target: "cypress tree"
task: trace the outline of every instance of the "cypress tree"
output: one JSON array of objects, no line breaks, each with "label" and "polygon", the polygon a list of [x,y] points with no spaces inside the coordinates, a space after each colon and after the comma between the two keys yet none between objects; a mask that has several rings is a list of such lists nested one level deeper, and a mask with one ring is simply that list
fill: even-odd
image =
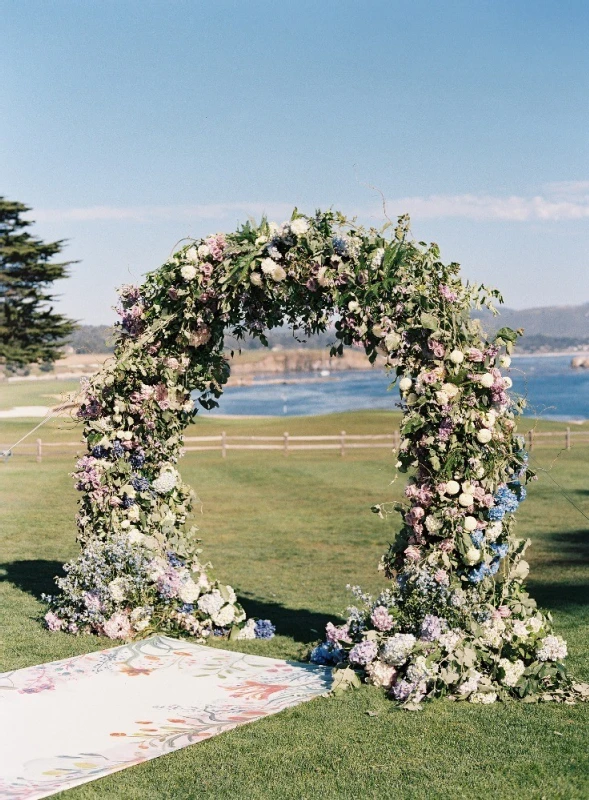
[{"label": "cypress tree", "polygon": [[51,260],[63,250],[64,240],[47,243],[31,235],[26,229],[34,223],[21,217],[31,209],[21,203],[10,201],[0,196],[0,362],[12,369],[36,362],[50,364],[61,355],[60,348],[66,338],[76,327],[75,322],[54,311],[52,304],[55,296],[51,291],[52,283],[68,276],[68,267],[73,261],[56,263]]}]

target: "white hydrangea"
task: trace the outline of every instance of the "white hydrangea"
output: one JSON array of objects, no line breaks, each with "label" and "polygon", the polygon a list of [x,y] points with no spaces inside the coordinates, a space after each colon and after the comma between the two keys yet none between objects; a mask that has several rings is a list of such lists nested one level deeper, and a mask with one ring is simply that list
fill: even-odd
[{"label": "white hydrangea", "polygon": [[442,521],[435,517],[431,515],[426,517],[425,526],[429,533],[436,533],[441,529],[443,525]]},{"label": "white hydrangea", "polygon": [[183,265],[180,271],[182,276],[186,281],[190,281],[194,279],[197,273],[196,267],[191,263]]},{"label": "white hydrangea", "polygon": [[485,532],[485,536],[488,541],[493,542],[501,535],[502,531],[502,524],[500,521],[496,521],[486,527]]},{"label": "white hydrangea", "polygon": [[560,636],[549,635],[541,640],[541,646],[537,653],[537,656],[540,661],[559,661],[563,659],[567,656],[567,644]]},{"label": "white hydrangea", "polygon": [[249,619],[239,633],[236,639],[242,640],[255,639],[256,637],[255,631],[256,623],[254,619]]},{"label": "white hydrangea", "polygon": [[366,672],[368,676],[367,682],[377,687],[390,688],[396,675],[396,671],[394,666],[389,665],[380,660],[375,660],[366,666]]},{"label": "white hydrangea", "polygon": [[497,693],[493,692],[475,692],[468,700],[473,703],[484,704],[491,704],[496,702],[497,698]]},{"label": "white hydrangea", "polygon": [[481,673],[474,669],[471,669],[467,674],[467,680],[462,683],[458,688],[458,693],[463,696],[472,692],[476,692],[480,681],[482,677]]},{"label": "white hydrangea", "polygon": [[130,544],[142,544],[146,538],[144,534],[135,527],[131,527],[128,532],[128,540]]},{"label": "white hydrangea", "polygon": [[290,227],[291,231],[297,235],[301,235],[307,232],[309,225],[308,221],[303,218],[298,218],[290,222]]},{"label": "white hydrangea", "polygon": [[155,582],[166,572],[168,565],[167,561],[161,557],[158,556],[152,560],[149,564],[149,579],[154,582]]},{"label": "white hydrangea", "polygon": [[177,474],[173,470],[165,469],[160,474],[158,478],[154,480],[152,486],[155,491],[160,494],[166,494],[173,490],[177,485]]},{"label": "white hydrangea", "polygon": [[203,613],[213,618],[221,609],[225,603],[225,602],[218,589],[215,589],[211,592],[200,597],[197,604],[199,610]]},{"label": "white hydrangea", "polygon": [[179,591],[179,598],[184,603],[191,604],[195,603],[199,596],[200,592],[199,586],[190,578],[188,578],[183,583]]},{"label": "white hydrangea", "polygon": [[515,637],[524,639],[529,636],[529,631],[526,623],[520,620],[515,620],[513,623],[512,632]]},{"label": "white hydrangea", "polygon": [[385,252],[385,248],[378,248],[374,253],[371,260],[371,267],[375,269],[381,266]]},{"label": "white hydrangea", "polygon": [[506,658],[502,658],[499,662],[499,667],[503,670],[504,674],[502,681],[504,685],[511,687],[515,686],[525,670],[525,665],[523,661],[519,659],[513,662]]},{"label": "white hydrangea", "polygon": [[381,652],[382,658],[387,664],[397,666],[402,665],[407,659],[414,647],[416,642],[416,637],[411,634],[404,634],[398,633],[387,640],[383,647]]},{"label": "white hydrangea", "polygon": [[136,631],[142,631],[149,626],[151,618],[151,614],[149,609],[144,607],[138,607],[133,610],[130,615],[130,620],[133,627]]},{"label": "white hydrangea", "polygon": [[212,617],[214,624],[220,627],[224,627],[231,624],[234,620],[235,616],[235,610],[233,605],[227,604],[216,614]]},{"label": "white hydrangea", "polygon": [[538,633],[543,626],[543,621],[541,617],[535,616],[527,620],[527,624],[532,632]]},{"label": "white hydrangea", "polygon": [[505,624],[502,619],[493,619],[486,622],[481,626],[482,628],[481,640],[483,644],[495,648],[499,648],[502,643],[502,634],[505,629]]},{"label": "white hydrangea", "polygon": [[462,634],[456,630],[452,630],[447,632],[440,635],[438,641],[449,653],[453,651],[462,639]]},{"label": "white hydrangea", "polygon": [[122,575],[112,580],[108,585],[108,589],[112,599],[116,602],[122,602],[125,598],[128,587],[127,585],[127,581]]}]

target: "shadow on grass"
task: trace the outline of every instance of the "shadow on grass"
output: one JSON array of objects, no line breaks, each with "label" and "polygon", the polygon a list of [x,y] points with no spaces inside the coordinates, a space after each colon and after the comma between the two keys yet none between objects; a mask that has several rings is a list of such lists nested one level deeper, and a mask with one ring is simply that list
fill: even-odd
[{"label": "shadow on grass", "polygon": [[286,607],[279,603],[261,601],[261,600],[239,597],[239,600],[242,604],[248,616],[271,620],[280,635],[291,637],[294,641],[305,644],[324,639],[326,622],[340,623],[344,621],[332,614],[324,614],[306,609],[293,609]]},{"label": "shadow on grass", "polygon": [[0,581],[8,582],[25,592],[29,593],[37,599],[41,599],[41,594],[54,594],[56,590],[54,579],[64,575],[62,562],[45,560],[23,560],[0,564]]},{"label": "shadow on grass", "polygon": [[555,609],[564,610],[568,607],[587,605],[589,606],[589,583],[581,583],[541,582],[529,581],[526,588],[537,603],[540,608],[550,610]]},{"label": "shadow on grass", "polygon": [[[300,643],[306,644],[323,638],[325,627],[328,621],[338,622],[337,617],[305,609],[292,609],[276,602],[266,602],[256,599],[239,597],[248,615],[262,619],[270,619],[282,635],[288,636]],[[56,588],[54,581],[55,577],[64,575],[61,562],[46,560],[23,560],[0,564],[0,580],[11,584],[39,600],[42,594],[55,594]]]}]

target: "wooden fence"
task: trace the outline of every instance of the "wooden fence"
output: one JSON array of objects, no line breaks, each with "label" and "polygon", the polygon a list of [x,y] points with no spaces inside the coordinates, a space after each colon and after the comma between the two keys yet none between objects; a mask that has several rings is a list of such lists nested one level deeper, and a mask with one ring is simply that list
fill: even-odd
[{"label": "wooden fence", "polygon": [[[281,451],[286,456],[293,452],[302,451],[329,450],[338,452],[342,457],[352,450],[364,449],[388,449],[392,451],[398,449],[400,442],[399,432],[369,435],[350,434],[343,431],[335,435],[293,435],[288,432],[275,436],[245,436],[229,435],[224,431],[219,435],[185,437],[183,451],[191,452],[218,451],[224,459],[229,451]],[[532,451],[536,447],[557,447],[568,450],[574,445],[589,444],[589,430],[574,431],[568,427],[563,431],[541,432],[531,430],[525,435],[528,450]],[[84,448],[83,442],[50,442],[40,439],[19,445],[15,455],[34,455],[39,463],[47,456],[66,453],[77,447],[81,453]],[[0,444],[0,454],[5,453],[9,446]]]}]

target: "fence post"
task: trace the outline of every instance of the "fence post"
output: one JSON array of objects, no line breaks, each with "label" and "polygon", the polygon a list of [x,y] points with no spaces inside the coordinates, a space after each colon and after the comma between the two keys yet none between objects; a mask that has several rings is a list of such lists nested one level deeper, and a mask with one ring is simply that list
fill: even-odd
[{"label": "fence post", "polygon": [[288,450],[289,440],[289,434],[288,432],[284,432],[283,436],[284,444],[284,455],[288,457],[289,448]]},{"label": "fence post", "polygon": [[570,427],[567,426],[566,431],[566,449],[569,450],[571,449],[571,432]]},{"label": "fence post", "polygon": [[221,446],[222,458],[226,458],[227,445],[226,444],[226,431],[223,430],[221,436],[222,441],[221,442]]},{"label": "fence post", "polygon": [[42,441],[39,437],[36,441],[37,449],[37,453],[36,460],[38,464],[42,461]]},{"label": "fence post", "polygon": [[345,437],[346,433],[345,431],[341,431],[340,448],[340,453],[343,458],[345,455]]},{"label": "fence post", "polygon": [[530,429],[528,433],[528,448],[530,452],[533,450],[534,440],[534,433],[533,429]]}]

